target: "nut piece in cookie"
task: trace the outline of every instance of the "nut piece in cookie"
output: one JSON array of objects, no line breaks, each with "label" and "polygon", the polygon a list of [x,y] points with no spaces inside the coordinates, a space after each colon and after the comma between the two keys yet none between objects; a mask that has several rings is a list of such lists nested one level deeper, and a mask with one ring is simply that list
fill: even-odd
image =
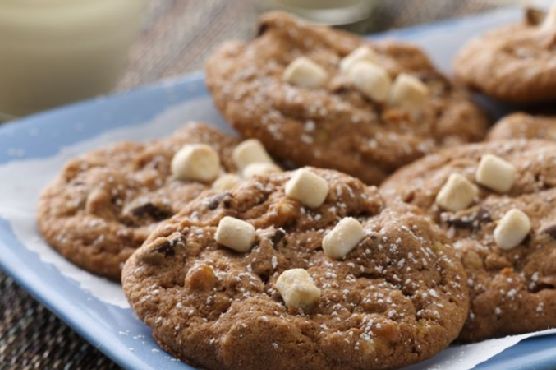
[{"label": "nut piece in cookie", "polygon": [[247,222],[227,216],[220,220],[215,235],[215,240],[219,243],[238,252],[247,252],[251,247],[256,237],[254,226]]},{"label": "nut piece in cookie", "polygon": [[343,258],[365,237],[365,232],[359,221],[353,218],[344,218],[338,222],[338,224],[329,232],[324,237],[322,246],[325,254],[332,258]]},{"label": "nut piece in cookie", "polygon": [[529,217],[523,212],[516,209],[512,209],[506,213],[498,223],[494,231],[494,239],[499,247],[506,250],[511,249],[519,245],[529,233],[531,228]]},{"label": "nut piece in cookie", "polygon": [[288,308],[307,310],[311,308],[320,298],[320,289],[315,284],[309,273],[304,269],[297,268],[288,270],[281,273],[276,282],[276,287],[285,303]]},{"label": "nut piece in cookie", "polygon": [[443,187],[441,188],[436,197],[436,203],[444,209],[452,211],[459,211],[468,207],[474,200],[477,196],[479,192],[478,188],[464,176],[454,172],[447,180]]},{"label": "nut piece in cookie", "polygon": [[[519,140],[500,140],[500,141],[455,147],[437,152],[401,169],[383,184],[380,190],[390,204],[404,203],[418,208],[444,230],[460,254],[468,276],[467,282],[471,295],[471,311],[459,338],[463,341],[472,341],[551,328],[556,328],[556,230],[554,221],[556,205],[556,143],[549,141]],[[439,208],[435,201],[436,195],[453,173],[465,174],[471,183],[472,173],[479,175],[477,180],[484,184],[471,203],[465,207]]]},{"label": "nut piece in cookie", "polygon": [[[344,174],[330,170],[311,168],[306,170],[328,183],[329,194],[318,208],[310,208],[286,195],[286,185],[294,175],[287,172],[247,179],[225,195],[226,200],[213,207],[206,207],[222,195],[206,194],[192,202],[177,215],[155,229],[143,245],[125,264],[122,281],[124,291],[134,311],[152,330],[154,338],[166,351],[199,368],[231,370],[334,369],[350,370],[398,368],[431,357],[447,346],[457,335],[468,314],[468,299],[465,273],[455,249],[447,244],[446,236],[426,218],[401,205],[386,208],[376,188],[364,185],[361,181]],[[235,253],[223,247],[214,237],[216,231],[229,217],[248,221],[256,231],[256,239],[245,252]],[[324,249],[325,239],[348,253],[342,258],[329,258]],[[351,237],[363,229],[366,233],[363,239]]]},{"label": "nut piece in cookie", "polygon": [[172,160],[172,173],[174,177],[180,180],[189,180],[205,182],[210,182],[217,178],[220,171],[220,163],[218,154],[211,146],[204,144],[189,144],[182,147],[174,156]]},{"label": "nut piece in cookie", "polygon": [[516,170],[512,164],[492,154],[484,154],[481,158],[479,165],[475,174],[475,178],[476,182],[493,190],[500,192],[506,192],[510,190],[515,180]]},{"label": "nut piece in cookie", "polygon": [[328,184],[325,179],[314,173],[309,169],[304,168],[295,171],[286,185],[285,191],[287,196],[298,201],[307,206],[312,208],[316,208],[322,205],[328,193]]},{"label": "nut piece in cookie", "polygon": [[367,40],[339,30],[307,23],[282,12],[272,12],[262,16],[258,36],[247,42],[229,42],[220,47],[205,63],[206,82],[216,105],[227,121],[245,138],[258,139],[276,160],[297,167],[309,166],[333,169],[356,176],[369,184],[378,184],[398,168],[442,147],[482,140],[486,132],[487,122],[482,112],[473,102],[465,90],[454,84],[437,70],[422,50],[403,42]]},{"label": "nut piece in cookie", "polygon": [[526,9],[523,23],[506,25],[490,31],[471,40],[459,51],[454,63],[454,70],[456,78],[471,88],[497,99],[520,104],[547,102],[556,99],[556,69],[553,62],[556,48],[556,8],[554,4],[548,13]]}]

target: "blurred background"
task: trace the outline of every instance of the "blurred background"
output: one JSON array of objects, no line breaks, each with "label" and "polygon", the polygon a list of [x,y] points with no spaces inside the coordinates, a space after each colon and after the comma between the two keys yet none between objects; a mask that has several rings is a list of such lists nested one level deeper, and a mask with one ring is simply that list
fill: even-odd
[{"label": "blurred background", "polygon": [[[514,0],[0,0],[0,122],[63,104],[103,94],[126,90],[201,69],[206,56],[224,40],[249,38],[255,33],[257,15],[268,9],[285,9],[312,20],[334,25],[357,33],[364,34],[479,13],[518,1]],[[118,369],[116,365],[90,345],[0,272],[0,369]]]}]

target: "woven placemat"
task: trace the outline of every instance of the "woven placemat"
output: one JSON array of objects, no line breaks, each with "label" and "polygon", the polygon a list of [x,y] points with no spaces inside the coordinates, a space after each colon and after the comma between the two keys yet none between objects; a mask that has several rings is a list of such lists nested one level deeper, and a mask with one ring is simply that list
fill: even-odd
[{"label": "woven placemat", "polygon": [[[234,0],[153,0],[150,6],[148,20],[140,38],[132,50],[128,70],[118,85],[117,90],[124,90],[172,77],[194,70],[201,69],[203,60],[222,41],[232,38],[247,38],[253,34],[258,9],[254,1]],[[15,284],[12,279],[0,272],[0,369],[118,369],[116,365],[83,339]],[[405,26],[473,13],[511,2],[507,0],[384,0],[379,2],[369,21],[358,26],[358,31],[367,32]]]}]

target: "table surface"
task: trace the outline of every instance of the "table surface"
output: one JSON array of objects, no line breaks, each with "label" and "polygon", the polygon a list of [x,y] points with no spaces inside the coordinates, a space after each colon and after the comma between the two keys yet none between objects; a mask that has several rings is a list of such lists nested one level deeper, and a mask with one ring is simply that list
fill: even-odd
[{"label": "table surface", "polygon": [[[200,69],[206,56],[223,41],[232,38],[246,39],[253,35],[258,11],[255,0],[151,0],[148,17],[141,36],[130,52],[130,60],[127,71],[117,85],[116,90],[125,90]],[[14,283],[11,279],[0,271],[0,369],[119,369],[115,364],[87,342]],[[435,20],[475,13],[511,2],[511,0],[383,0],[378,2],[369,20],[357,25],[357,31],[368,33],[429,22]]]}]

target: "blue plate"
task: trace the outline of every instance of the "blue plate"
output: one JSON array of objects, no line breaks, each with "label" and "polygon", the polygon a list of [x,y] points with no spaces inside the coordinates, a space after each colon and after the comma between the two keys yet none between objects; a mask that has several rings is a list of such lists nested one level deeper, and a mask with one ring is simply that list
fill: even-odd
[{"label": "blue plate", "polygon": [[[89,147],[126,137],[134,139],[168,134],[179,125],[179,116],[185,120],[203,120],[212,122],[223,130],[230,131],[211,103],[201,74],[197,73],[180,79],[142,88],[128,93],[96,99],[40,114],[0,127],[0,169],[9,166],[14,169],[66,152],[79,151],[83,142],[100,136],[100,140],[89,142]],[[50,263],[22,239],[9,219],[18,217],[16,208],[8,218],[0,206],[0,264],[15,280],[89,341],[123,367],[133,369],[191,369],[158,348],[151,338],[148,328],[137,320],[130,309],[109,303],[92,289],[61,271],[58,265]],[[518,9],[505,9],[480,16],[444,22],[386,33],[379,37],[393,37],[405,39],[423,46],[442,69],[448,71],[453,54],[468,38],[489,28],[518,19],[520,15]],[[556,369],[556,336],[544,336],[523,341],[482,364],[477,368],[502,369]],[[10,191],[25,187],[25,180],[15,179]],[[60,168],[45,167],[46,178],[52,178]],[[499,113],[501,108],[491,106],[492,112]],[[33,203],[38,194],[31,195]],[[2,182],[13,182],[3,178]],[[27,230],[32,234],[37,231]]]}]

